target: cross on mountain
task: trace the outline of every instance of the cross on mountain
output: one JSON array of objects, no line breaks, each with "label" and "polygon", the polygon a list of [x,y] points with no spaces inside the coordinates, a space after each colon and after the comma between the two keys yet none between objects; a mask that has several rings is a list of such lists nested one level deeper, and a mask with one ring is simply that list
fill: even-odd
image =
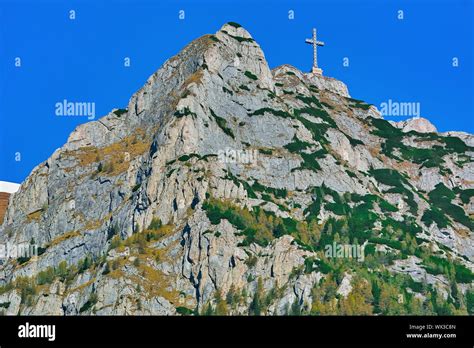
[{"label": "cross on mountain", "polygon": [[324,42],[320,41],[317,40],[317,33],[316,28],[313,28],[313,34],[312,39],[306,39],[305,42],[313,45],[313,65],[312,70],[311,72],[315,74],[322,75],[322,69],[319,68],[317,62],[317,46],[324,46]]}]

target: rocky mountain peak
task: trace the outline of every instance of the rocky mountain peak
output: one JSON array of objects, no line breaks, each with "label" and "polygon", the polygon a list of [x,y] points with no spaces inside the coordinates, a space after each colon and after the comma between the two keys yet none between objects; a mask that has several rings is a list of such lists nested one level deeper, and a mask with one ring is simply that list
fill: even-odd
[{"label": "rocky mountain peak", "polygon": [[227,22],[229,23],[225,23],[217,33],[218,36],[220,32],[221,33],[244,39],[243,41],[247,40],[251,42],[252,41],[254,41],[252,37],[248,31],[243,27],[239,24],[234,22]]},{"label": "rocky mountain peak", "polygon": [[[0,267],[0,303],[8,303],[6,314],[186,314],[197,313],[244,314],[289,314],[290,308],[299,313],[328,314],[366,314],[408,311],[412,308],[387,299],[386,309],[369,296],[363,307],[351,308],[363,289],[378,285],[386,293],[403,293],[418,308],[429,307],[425,298],[437,296],[444,301],[468,294],[474,283],[473,187],[474,179],[474,148],[468,135],[437,134],[424,120],[395,126],[382,118],[375,106],[349,96],[345,83],[325,76],[304,73],[287,64],[270,70],[261,49],[248,32],[236,23],[226,23],[216,34],[200,36],[163,64],[130,99],[127,109],[115,109],[101,119],[78,126],[65,144],[35,168],[10,199],[0,231],[0,243],[38,245],[38,254],[6,260]],[[340,258],[326,251],[339,245],[351,245],[358,254]],[[254,308],[264,296],[265,308]],[[450,311],[467,311],[460,305]]]}]

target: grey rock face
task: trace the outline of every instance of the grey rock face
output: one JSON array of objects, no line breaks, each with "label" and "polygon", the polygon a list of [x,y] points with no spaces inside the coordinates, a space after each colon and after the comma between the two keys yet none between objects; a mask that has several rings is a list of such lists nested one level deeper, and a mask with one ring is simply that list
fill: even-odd
[{"label": "grey rock face", "polygon": [[[0,265],[0,284],[7,289],[0,296],[0,303],[9,303],[6,314],[61,314],[177,315],[204,308],[233,292],[243,294],[239,303],[228,311],[233,314],[246,314],[256,293],[274,291],[279,294],[268,307],[268,314],[285,314],[293,302],[310,309],[314,290],[326,276],[318,267],[307,266],[323,257],[321,252],[303,246],[293,231],[275,236],[265,245],[248,241],[239,225],[223,217],[217,224],[209,215],[204,204],[211,197],[252,213],[262,210],[277,218],[301,221],[313,216],[318,227],[342,215],[330,207],[336,196],[377,196],[398,207],[397,211],[383,211],[377,204],[373,209],[380,219],[373,229],[379,232],[385,218],[401,221],[409,215],[420,226],[419,237],[434,245],[450,249],[442,255],[462,261],[466,268],[474,269],[474,234],[468,227],[454,221],[441,231],[421,218],[431,205],[426,202],[429,193],[442,183],[449,188],[473,189],[474,179],[473,152],[445,153],[442,158],[444,167],[428,166],[402,158],[399,147],[385,152],[385,139],[375,122],[383,120],[375,107],[351,98],[345,83],[332,78],[303,73],[289,64],[270,70],[261,49],[246,30],[234,24],[226,24],[214,35],[206,35],[192,42],[177,55],[164,63],[131,98],[127,110],[115,110],[99,120],[79,126],[70,136],[67,143],[35,168],[16,193],[12,195],[0,233],[0,243],[33,243],[42,247],[42,253],[24,262],[12,258]],[[16,288],[9,289],[7,285],[45,275],[50,268],[56,268],[54,278],[39,285],[34,295],[23,299]],[[374,178],[373,171],[385,169],[401,172],[405,181],[401,193]],[[426,275],[418,259],[408,259],[406,268],[397,263],[390,270],[419,280]],[[405,137],[402,144],[411,148],[432,148],[438,140]],[[353,276],[347,272],[338,287],[338,294],[345,298],[351,293]],[[435,132],[424,120],[422,125],[396,125],[404,131]],[[428,277],[428,282],[445,290],[446,280],[441,277]],[[471,135],[455,135],[465,145],[472,146]],[[471,208],[457,196],[455,203],[468,212]],[[69,271],[60,276],[59,266],[64,260]],[[405,201],[411,195],[416,205],[414,211]],[[358,204],[349,199],[346,204],[352,211]],[[316,214],[311,209],[320,201],[324,202]],[[390,248],[380,244],[379,249],[390,253]],[[160,219],[162,227],[152,227]]]}]

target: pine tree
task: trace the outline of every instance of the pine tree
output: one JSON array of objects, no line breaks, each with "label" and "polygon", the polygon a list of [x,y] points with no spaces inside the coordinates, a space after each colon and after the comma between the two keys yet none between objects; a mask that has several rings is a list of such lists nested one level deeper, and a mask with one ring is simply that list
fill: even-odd
[{"label": "pine tree", "polygon": [[339,308],[339,314],[348,315],[371,315],[373,312],[373,305],[372,307],[373,299],[372,292],[370,283],[364,279],[360,278],[356,278],[352,281],[353,285],[353,288],[346,298],[340,299]]},{"label": "pine tree", "polygon": [[226,295],[226,300],[227,304],[231,306],[233,309],[236,302],[236,293],[234,284],[232,284],[229,290]]},{"label": "pine tree", "polygon": [[474,315],[474,290],[470,290],[466,292],[466,305],[467,311],[469,315]]},{"label": "pine tree", "polygon": [[408,301],[407,306],[407,308],[409,315],[423,315],[425,314],[425,310],[424,310],[422,301],[420,299],[416,298],[413,296],[411,296]]},{"label": "pine tree", "polygon": [[261,278],[258,278],[257,284],[257,288],[255,292],[254,296],[249,308],[249,314],[258,316],[262,314],[263,306],[262,307],[263,289],[263,282]]},{"label": "pine tree", "polygon": [[454,302],[454,305],[456,309],[460,309],[462,300],[461,299],[462,295],[458,290],[456,282],[454,281],[455,280],[451,281],[451,296]]},{"label": "pine tree", "polygon": [[219,315],[221,316],[226,315],[228,314],[228,310],[226,301],[222,298],[221,292],[218,289],[215,293],[215,298],[216,304],[215,315]]},{"label": "pine tree", "polygon": [[295,299],[291,306],[290,313],[290,315],[295,316],[300,316],[301,314],[301,308],[300,304],[299,304],[297,299]]},{"label": "pine tree", "polygon": [[379,307],[382,314],[389,315],[397,315],[404,314],[406,311],[403,304],[399,302],[399,293],[398,289],[394,286],[390,284],[382,284],[381,289],[379,301]]},{"label": "pine tree", "polygon": [[56,271],[57,276],[63,281],[66,279],[68,274],[67,264],[68,263],[64,260],[60,262]]},{"label": "pine tree", "polygon": [[213,308],[212,307],[210,303],[206,303],[208,304],[204,307],[202,312],[201,315],[206,316],[210,316],[214,314]]},{"label": "pine tree", "polygon": [[318,245],[321,237],[321,231],[320,227],[315,219],[313,219],[309,224],[308,228],[311,236],[311,244],[315,246]]}]

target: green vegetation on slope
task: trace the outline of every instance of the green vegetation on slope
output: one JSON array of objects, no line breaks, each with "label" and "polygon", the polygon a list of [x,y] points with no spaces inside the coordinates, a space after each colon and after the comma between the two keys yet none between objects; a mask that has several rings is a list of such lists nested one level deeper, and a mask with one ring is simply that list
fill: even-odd
[{"label": "green vegetation on slope", "polygon": [[[395,127],[386,120],[373,118],[368,118],[372,126],[376,128],[372,133],[385,139],[382,149],[382,153],[389,157],[399,160],[403,159],[421,165],[421,167],[440,167],[440,173],[450,173],[444,166],[445,162],[443,158],[444,156],[455,153],[461,161],[459,164],[462,165],[462,160],[469,160],[469,157],[465,155],[465,151],[473,151],[474,147],[469,147],[460,139],[456,137],[438,135],[434,133],[420,133],[413,131],[405,133],[401,130]],[[419,148],[410,146],[403,144],[403,139],[413,136],[416,136],[418,142],[436,142],[442,145],[435,144],[427,148]],[[402,158],[395,156],[395,150],[399,151]]]},{"label": "green vegetation on slope", "polygon": [[[433,206],[429,212],[425,212],[423,216],[423,221],[429,224],[433,221],[437,223],[438,227],[442,228],[448,226],[448,221],[443,215],[445,214],[451,217],[455,221],[462,224],[472,230],[474,230],[474,223],[465,213],[464,209],[457,205],[452,203],[456,196],[455,192],[446,187],[442,182],[436,185],[435,189],[428,194],[430,201]],[[466,201],[466,196],[470,194],[464,191],[460,194],[465,194],[464,198]],[[437,212],[439,215],[435,216]]]},{"label": "green vegetation on slope", "polygon": [[216,115],[214,111],[211,109],[209,109],[213,118],[217,121],[216,122],[221,129],[222,129],[224,133],[228,135],[234,139],[235,137],[233,131],[227,126],[227,122],[226,119]]}]

